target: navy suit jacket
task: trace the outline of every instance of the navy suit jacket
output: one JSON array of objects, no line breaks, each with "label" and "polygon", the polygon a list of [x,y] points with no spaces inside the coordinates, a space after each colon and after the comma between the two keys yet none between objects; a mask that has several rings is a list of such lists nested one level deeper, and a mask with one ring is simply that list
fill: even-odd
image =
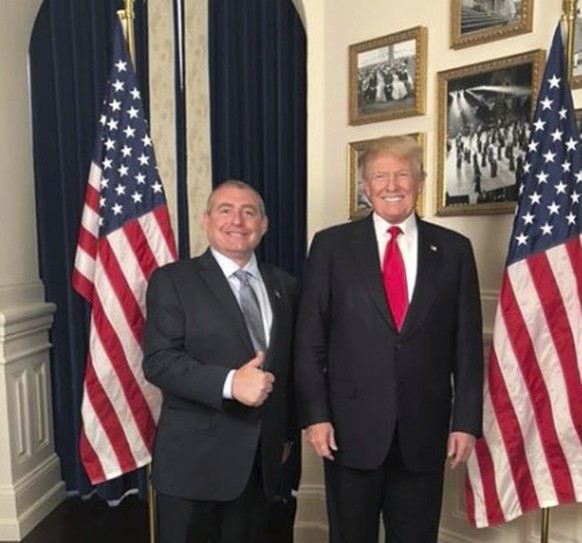
[{"label": "navy suit jacket", "polygon": [[209,250],[199,257],[167,265],[155,271],[150,280],[147,293],[147,318],[144,335],[144,373],[147,379],[163,391],[163,403],[155,441],[153,460],[153,484],[157,491],[169,495],[198,500],[231,500],[239,495],[248,481],[260,441],[263,482],[267,497],[275,492],[279,480],[284,443],[294,431],[290,410],[289,378],[291,371],[293,325],[297,294],[297,281],[285,272],[269,265],[259,265],[273,312],[273,322],[264,367],[275,375],[274,389],[262,407],[253,408],[222,397],[223,387],[228,372],[248,362],[255,354],[241,311],[227,279]]},{"label": "navy suit jacket", "polygon": [[480,298],[475,262],[469,240],[457,233],[418,219],[418,266],[415,287],[401,332],[395,328],[386,300],[372,215],[362,220],[330,228],[317,234],[312,243],[306,269],[296,328],[295,375],[299,422],[302,427],[327,420],[334,425],[339,451],[335,454],[336,462],[353,468],[370,469],[378,467],[387,456],[396,428],[404,461],[413,472],[439,469],[445,462],[447,437],[450,431],[463,431],[477,436],[481,434],[483,361]]}]

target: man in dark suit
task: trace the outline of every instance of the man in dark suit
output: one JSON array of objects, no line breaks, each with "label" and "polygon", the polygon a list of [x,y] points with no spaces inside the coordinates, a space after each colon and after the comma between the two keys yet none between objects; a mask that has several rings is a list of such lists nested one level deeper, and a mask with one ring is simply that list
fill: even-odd
[{"label": "man in dark suit", "polygon": [[374,211],[367,218],[321,231],[313,240],[307,264],[296,329],[295,373],[299,422],[307,440],[324,461],[331,543],[377,543],[380,514],[384,522],[387,542],[426,543],[437,542],[445,458],[453,468],[467,459],[482,426],[482,329],[478,280],[470,242],[458,233],[423,221],[414,212],[424,181],[421,146],[411,137],[392,137],[370,146],[363,158],[364,190]]},{"label": "man in dark suit", "polygon": [[161,543],[253,543],[260,540],[266,504],[277,488],[281,467],[289,447],[288,438],[293,432],[289,409],[289,378],[297,284],[295,279],[277,268],[257,263],[254,251],[268,227],[263,200],[250,186],[239,181],[228,181],[213,190],[202,221],[211,247],[200,257],[163,266],[152,275],[147,292],[147,318],[144,337],[144,371],[146,378],[163,391],[163,403],[154,447],[153,484],[157,492],[160,539]]}]

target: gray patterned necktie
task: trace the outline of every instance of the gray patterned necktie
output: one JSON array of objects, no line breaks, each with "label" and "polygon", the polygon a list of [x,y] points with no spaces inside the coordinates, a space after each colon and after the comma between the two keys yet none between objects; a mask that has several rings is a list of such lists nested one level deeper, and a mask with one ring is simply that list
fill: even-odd
[{"label": "gray patterned necktie", "polygon": [[245,320],[255,351],[261,351],[266,352],[267,346],[262,316],[259,301],[255,292],[249,283],[250,273],[244,270],[240,269],[233,273],[240,282],[239,298],[240,304]]}]

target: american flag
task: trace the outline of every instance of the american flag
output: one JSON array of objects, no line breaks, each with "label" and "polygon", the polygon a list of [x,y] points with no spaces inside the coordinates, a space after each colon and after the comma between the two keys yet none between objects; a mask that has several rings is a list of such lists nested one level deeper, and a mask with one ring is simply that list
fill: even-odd
[{"label": "american flag", "polygon": [[519,199],[499,298],[484,394],[484,418],[483,435],[468,463],[466,494],[468,517],[473,526],[482,527],[509,521],[528,511],[582,501],[582,255],[580,234],[582,230],[582,157],[579,137],[567,76],[560,26],[557,26],[542,82],[530,135]]},{"label": "american flag", "polygon": [[154,432],[161,402],[160,392],[146,381],[141,370],[142,354],[141,342],[145,313],[145,292],[148,279],[155,268],[176,259],[176,250],[163,189],[158,172],[134,70],[128,54],[120,23],[116,22],[111,70],[98,126],[98,133],[90,170],[80,229],[72,283],[74,288],[91,304],[90,334],[82,406],[81,459],[91,482],[95,484],[134,470],[150,462]]}]

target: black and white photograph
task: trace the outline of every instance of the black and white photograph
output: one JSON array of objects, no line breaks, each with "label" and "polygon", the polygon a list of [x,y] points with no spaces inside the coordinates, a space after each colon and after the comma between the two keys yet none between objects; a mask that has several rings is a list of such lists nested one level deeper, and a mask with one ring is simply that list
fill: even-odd
[{"label": "black and white photograph", "polygon": [[540,50],[528,53],[439,73],[439,122],[437,214],[442,215],[494,213],[512,212],[518,196],[518,185],[523,174],[533,106],[544,54]]},{"label": "black and white photograph", "polygon": [[426,53],[426,30],[421,26],[408,30],[350,46],[349,100],[350,104],[350,124],[354,125],[416,115],[424,113],[426,69],[425,63]]},{"label": "black and white photograph", "polygon": [[[349,219],[352,220],[366,216],[372,209],[370,203],[363,190],[363,172],[362,161],[363,155],[368,146],[381,138],[352,142],[348,143],[348,163],[349,205]],[[426,153],[425,137],[425,133],[412,133],[407,135],[416,139]],[[423,197],[421,194],[417,201],[416,211],[421,217],[423,214]]]},{"label": "black and white photograph", "polygon": [[451,9],[451,48],[461,48],[487,42],[531,31],[532,27],[533,0],[452,0]]}]

